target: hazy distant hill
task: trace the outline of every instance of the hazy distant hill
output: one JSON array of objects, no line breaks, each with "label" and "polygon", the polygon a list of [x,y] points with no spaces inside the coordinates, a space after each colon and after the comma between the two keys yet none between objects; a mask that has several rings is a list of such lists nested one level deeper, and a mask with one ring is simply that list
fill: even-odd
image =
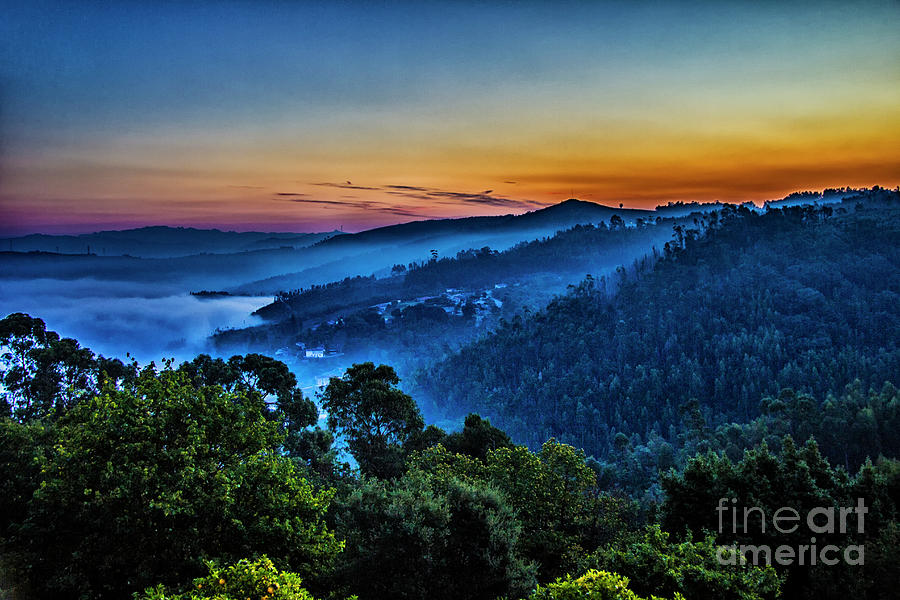
[{"label": "hazy distant hill", "polygon": [[652,211],[614,208],[572,199],[556,205],[520,215],[512,215],[417,221],[373,229],[354,234],[342,234],[338,232],[302,233],[240,232],[164,226],[154,226],[118,231],[105,231],[76,235],[31,234],[19,237],[0,238],[0,250],[18,252],[44,252],[66,254],[94,254],[98,256],[131,256],[143,258],[167,258],[206,253],[228,254],[246,251],[291,248],[297,249],[323,243],[329,248],[364,247],[413,243],[419,241],[432,240],[440,246],[440,242],[459,236],[478,236],[471,244],[498,239],[499,245],[510,245],[522,239],[521,235],[549,234],[572,225],[607,221],[617,213],[627,222],[652,215]]},{"label": "hazy distant hill", "polygon": [[391,241],[407,243],[416,240],[427,239],[437,239],[467,234],[500,237],[527,232],[544,232],[548,235],[577,224],[596,223],[607,221],[614,215],[619,215],[627,224],[641,217],[647,218],[653,215],[652,210],[617,208],[575,199],[570,199],[558,204],[519,215],[512,215],[424,220],[377,228],[354,234],[336,236],[320,244],[330,246]]},{"label": "hazy distant hill", "polygon": [[155,281],[183,286],[187,292],[202,289],[226,289],[240,293],[264,294],[338,280],[351,275],[387,274],[393,265],[427,260],[435,250],[440,257],[455,256],[458,251],[488,246],[499,251],[519,243],[552,235],[573,225],[608,221],[617,213],[627,224],[641,217],[651,218],[653,211],[613,208],[588,202],[569,200],[557,205],[520,215],[417,221],[345,235],[337,232],[308,234],[248,232],[243,233],[187,228],[153,227],[70,236],[33,235],[0,240],[0,276],[4,279],[58,278],[63,279],[93,278],[129,281]]},{"label": "hazy distant hill", "polygon": [[[332,259],[330,252],[313,248],[292,249],[293,247],[224,253],[199,253],[168,258],[141,258],[133,256],[107,256],[38,252],[16,252],[0,251],[0,280],[25,280],[44,279],[74,280],[87,278],[107,281],[142,282],[177,286],[184,292],[204,290],[223,290],[260,277],[270,277],[288,271],[296,271],[310,265],[320,264]],[[326,281],[331,281],[326,274],[322,274]]]},{"label": "hazy distant hill", "polygon": [[355,275],[388,275],[393,265],[431,260],[435,252],[440,259],[469,249],[487,247],[501,251],[522,243],[550,236],[576,225],[608,223],[617,215],[626,224],[655,222],[658,217],[670,217],[713,208],[717,205],[677,204],[650,210],[619,208],[573,199],[525,214],[416,221],[349,234],[336,232],[307,234],[248,232],[243,233],[187,228],[154,227],[71,236],[32,235],[0,240],[0,279],[68,279],[91,278],[128,281],[151,281],[176,285],[187,291],[215,288],[248,295],[267,294],[335,281]]},{"label": "hazy distant hill", "polygon": [[165,258],[204,253],[233,253],[248,250],[276,249],[285,247],[298,248],[309,246],[328,238],[338,232],[312,233],[289,233],[239,232],[163,226],[154,226],[120,231],[106,231],[77,235],[56,235],[34,234],[20,237],[0,239],[0,250],[23,252],[49,252],[67,254],[95,254],[99,256],[120,256],[127,255],[146,258]]},{"label": "hazy distant hill", "polygon": [[511,215],[418,221],[383,227],[352,234],[337,235],[315,245],[310,250],[331,251],[332,263],[312,265],[302,272],[290,273],[249,283],[239,287],[237,291],[247,293],[269,293],[302,287],[310,284],[337,280],[351,275],[374,273],[387,274],[391,266],[430,259],[432,250],[440,257],[455,256],[458,252],[474,248],[490,247],[495,250],[505,250],[519,243],[552,236],[559,231],[581,224],[608,223],[615,214],[628,224],[633,224],[640,218],[650,221],[656,215],[652,210],[621,209],[574,199],[570,199],[559,204],[520,215]]}]

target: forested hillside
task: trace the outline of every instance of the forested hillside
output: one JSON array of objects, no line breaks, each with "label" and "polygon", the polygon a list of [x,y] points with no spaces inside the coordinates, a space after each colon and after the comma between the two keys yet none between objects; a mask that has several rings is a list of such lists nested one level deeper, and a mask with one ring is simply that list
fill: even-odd
[{"label": "forested hillside", "polygon": [[563,277],[589,272],[600,267],[608,267],[649,251],[653,244],[663,244],[669,237],[668,228],[681,221],[671,218],[654,220],[638,218],[635,227],[626,227],[623,219],[614,213],[609,226],[605,223],[576,225],[537,240],[522,242],[504,251],[483,247],[460,251],[454,256],[394,265],[390,277],[358,276],[322,285],[314,285],[304,289],[283,291],[274,303],[258,311],[262,317],[277,319],[293,315],[302,318],[321,315],[337,309],[373,304],[396,298],[439,293],[448,288],[481,288],[501,281],[512,282],[540,273],[550,273]]},{"label": "forested hillside", "polygon": [[736,421],[743,424],[760,415],[760,400],[787,388],[812,395],[819,403],[857,379],[862,389],[877,388],[900,371],[900,206],[897,192],[877,190],[830,207],[802,207],[771,210],[763,214],[731,208],[712,218],[699,234],[679,230],[656,265],[638,264],[629,274],[622,271],[612,280],[588,280],[529,319],[513,319],[497,331],[420,374],[421,387],[436,404],[449,412],[474,410],[487,415],[522,442],[534,445],[553,435],[600,457],[611,456],[622,443],[634,445],[654,439],[676,444],[692,414],[709,426]]}]

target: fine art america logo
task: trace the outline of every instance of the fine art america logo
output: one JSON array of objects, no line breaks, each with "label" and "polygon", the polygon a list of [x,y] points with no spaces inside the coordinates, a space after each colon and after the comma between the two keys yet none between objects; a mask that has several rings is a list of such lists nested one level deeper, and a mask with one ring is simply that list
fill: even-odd
[{"label": "fine art america logo", "polygon": [[770,565],[774,562],[779,565],[837,565],[841,560],[850,565],[863,565],[865,545],[848,545],[840,546],[830,543],[824,544],[815,536],[826,536],[828,541],[835,541],[835,534],[864,533],[865,517],[868,511],[862,498],[858,498],[856,507],[816,507],[803,514],[794,508],[786,506],[779,508],[769,515],[760,507],[742,507],[739,511],[736,498],[721,498],[717,506],[719,534],[747,535],[757,533],[767,537],[790,536],[793,540],[798,538],[798,532],[808,534],[808,543],[772,545],[768,544],[736,544],[718,547],[717,558],[721,565],[734,565],[750,563],[756,565]]}]

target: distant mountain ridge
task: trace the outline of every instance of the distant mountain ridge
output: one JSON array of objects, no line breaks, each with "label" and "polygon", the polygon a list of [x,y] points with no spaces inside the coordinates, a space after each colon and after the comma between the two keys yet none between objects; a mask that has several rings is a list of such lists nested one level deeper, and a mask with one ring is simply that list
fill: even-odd
[{"label": "distant mountain ridge", "polygon": [[517,215],[511,214],[496,216],[483,216],[443,219],[430,219],[380,227],[353,234],[338,235],[318,243],[321,245],[339,245],[351,243],[380,241],[396,238],[415,239],[484,232],[498,233],[520,230],[546,230],[551,234],[556,232],[550,228],[567,228],[577,224],[596,223],[607,221],[614,215],[618,215],[627,223],[632,222],[638,218],[653,216],[654,210],[617,208],[578,199],[569,199],[554,205]]},{"label": "distant mountain ridge", "polygon": [[461,251],[488,247],[499,252],[525,242],[552,236],[576,225],[607,223],[616,215],[627,224],[656,222],[656,218],[714,210],[716,205],[678,204],[651,210],[620,208],[572,199],[524,214],[415,221],[354,233],[328,232],[311,234],[227,231],[158,226],[121,231],[105,231],[75,236],[34,235],[0,240],[0,279],[62,278],[67,279],[89,278],[123,280],[151,280],[186,287],[185,292],[200,289],[212,289],[250,295],[266,295],[339,280],[358,275],[388,276],[393,266],[454,256]]},{"label": "distant mountain ridge", "polygon": [[0,239],[0,249],[21,252],[51,252],[63,254],[92,254],[112,256],[122,256],[127,255],[144,258],[169,258],[204,253],[235,253],[249,250],[276,249],[287,246],[295,248],[305,247],[323,240],[339,232],[304,233],[240,232],[184,227],[149,226],[126,230],[109,230],[77,235],[59,235],[37,234]]},{"label": "distant mountain ridge", "polygon": [[[108,230],[76,235],[31,234],[23,236],[0,238],[0,250],[19,252],[44,252],[64,254],[93,254],[111,256],[133,256],[141,258],[170,258],[206,253],[223,254],[290,247],[297,249],[316,245],[331,248],[359,245],[404,244],[433,239],[437,242],[450,236],[486,234],[481,242],[496,248],[509,246],[518,241],[520,232],[532,239],[580,224],[608,222],[615,214],[631,225],[639,218],[652,218],[656,216],[673,216],[673,205],[648,209],[619,208],[572,198],[554,205],[521,214],[421,220],[374,228],[356,233],[344,233],[336,231],[313,233],[266,232],[240,232],[186,227],[152,226],[123,230]],[[711,210],[719,205],[678,204],[679,212]]]},{"label": "distant mountain ridge", "polygon": [[0,240],[0,279],[60,278],[69,280],[87,277],[98,279],[156,281],[186,287],[185,291],[212,289],[252,295],[266,294],[339,280],[348,276],[373,274],[386,275],[394,265],[430,260],[435,251],[439,257],[455,256],[458,251],[488,246],[499,251],[520,243],[554,235],[557,231],[581,224],[607,221],[617,213],[628,223],[653,211],[618,209],[582,201],[572,200],[527,214],[411,222],[350,234],[335,232],[311,234],[246,232],[242,233],[158,226],[121,231],[106,231],[75,236],[34,235]]},{"label": "distant mountain ridge", "polygon": [[521,243],[555,235],[559,231],[579,225],[607,223],[617,214],[626,224],[634,224],[640,217],[649,220],[655,215],[653,210],[617,208],[575,199],[570,199],[561,203],[519,215],[488,216],[416,221],[372,229],[357,233],[337,235],[313,245],[308,251],[331,252],[333,260],[326,264],[312,265],[302,272],[287,272],[281,275],[248,283],[232,290],[241,293],[271,293],[303,287],[312,282],[321,283],[359,274],[376,273],[380,276],[387,275],[393,265],[428,260],[436,253],[439,258],[455,256],[458,252],[474,248],[489,247],[494,250],[502,251]]}]

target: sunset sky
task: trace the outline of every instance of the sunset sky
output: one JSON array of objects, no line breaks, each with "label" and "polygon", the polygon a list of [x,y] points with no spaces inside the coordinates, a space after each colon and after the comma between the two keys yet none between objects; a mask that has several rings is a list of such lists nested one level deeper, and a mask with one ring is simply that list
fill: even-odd
[{"label": "sunset sky", "polygon": [[648,208],[669,201],[759,201],[810,188],[900,185],[900,2],[723,3],[467,2],[370,3],[338,2],[122,2],[112,4],[4,2],[0,24],[0,234],[83,232],[154,224],[284,231],[354,230],[422,218],[524,212],[571,197]]}]

